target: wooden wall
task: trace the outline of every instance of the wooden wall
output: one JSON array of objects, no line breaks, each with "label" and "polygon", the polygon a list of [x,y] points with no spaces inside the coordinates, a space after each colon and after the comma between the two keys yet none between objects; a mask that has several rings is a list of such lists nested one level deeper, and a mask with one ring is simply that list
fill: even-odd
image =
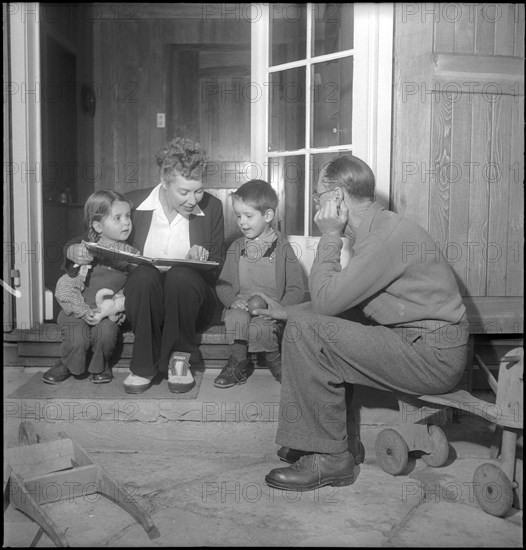
[{"label": "wooden wall", "polygon": [[[206,187],[223,200],[227,242],[239,234],[228,195],[246,181],[250,157],[250,21],[240,4],[135,4],[95,3],[94,8],[94,61],[95,83],[99,93],[95,123],[95,165],[98,169],[97,188],[112,188],[121,192],[150,187],[160,182],[154,154],[177,133],[201,142],[207,151],[210,162],[206,177]],[[166,128],[157,128],[157,113],[166,113]]]},{"label": "wooden wall", "polygon": [[[112,16],[112,10],[104,4],[96,4],[97,16],[94,21],[95,81],[101,89],[95,133],[95,158],[101,172],[100,187],[111,187],[122,192],[158,184],[158,172],[154,155],[172,136],[166,134],[174,127],[156,128],[156,113],[167,113],[171,104],[169,75],[174,66],[169,64],[171,46],[204,47],[213,50],[214,45],[245,48],[250,44],[250,25],[232,19],[208,16],[202,11],[204,5],[152,4],[130,4],[128,12],[118,17]],[[235,137],[235,127],[229,135],[215,137],[230,144]],[[194,107],[188,104],[187,108],[190,112]]]},{"label": "wooden wall", "polygon": [[[513,4],[397,4],[395,10],[393,125],[392,205],[394,209],[415,219],[429,230],[456,273],[462,292],[473,311],[480,315],[480,331],[521,332],[524,261],[523,253],[524,241],[523,181],[524,177],[524,6]],[[432,254],[436,251],[417,250],[421,255]]]}]

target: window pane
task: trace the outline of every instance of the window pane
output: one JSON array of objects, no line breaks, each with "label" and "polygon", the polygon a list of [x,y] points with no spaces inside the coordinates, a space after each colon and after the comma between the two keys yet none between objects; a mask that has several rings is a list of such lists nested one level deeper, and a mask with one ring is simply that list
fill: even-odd
[{"label": "window pane", "polygon": [[[351,151],[343,151],[345,152],[326,153],[311,155],[310,160],[310,168],[311,184],[313,193],[317,191],[317,187],[320,174],[325,165],[337,157],[347,154],[351,154]],[[314,217],[316,210],[313,198],[313,194],[310,195],[310,204],[309,235],[314,236],[319,236],[322,235],[314,221]]]},{"label": "window pane", "polygon": [[269,180],[274,189],[279,189],[279,218],[281,222],[281,231],[287,235],[304,235],[304,212],[305,190],[305,157],[301,155],[287,157],[269,157]]},{"label": "window pane", "polygon": [[269,107],[269,151],[275,151],[295,150],[305,147],[305,91],[306,71],[305,67],[297,68],[270,74]]},{"label": "window pane", "polygon": [[306,58],[306,26],[307,4],[285,3],[269,3],[270,17],[270,51],[269,58],[270,66],[273,66]]},{"label": "window pane", "polygon": [[346,144],[352,143],[352,98],[353,76],[353,57],[348,57],[340,59],[312,65],[312,136],[311,141],[313,147],[322,147]]},{"label": "window pane", "polygon": [[333,3],[320,3],[318,4],[313,4],[314,26],[314,31],[313,54],[315,56],[332,53],[353,48],[354,10],[353,4]]}]

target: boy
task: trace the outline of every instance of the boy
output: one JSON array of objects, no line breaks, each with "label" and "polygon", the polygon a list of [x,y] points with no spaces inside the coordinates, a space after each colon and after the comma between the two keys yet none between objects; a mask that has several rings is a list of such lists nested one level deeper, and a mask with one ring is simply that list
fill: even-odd
[{"label": "boy", "polygon": [[251,366],[248,353],[265,353],[265,364],[277,381],[281,383],[281,364],[279,340],[284,324],[273,320],[251,315],[249,308],[249,298],[260,292],[272,297],[284,306],[299,304],[303,301],[305,291],[301,266],[291,246],[281,233],[271,227],[278,203],[278,197],[268,182],[260,180],[250,180],[232,194],[232,205],[243,235],[230,246],[225,263],[216,286],[217,295],[226,309],[223,317],[227,333],[231,338],[229,360],[214,382],[215,387],[226,388],[246,382]]}]

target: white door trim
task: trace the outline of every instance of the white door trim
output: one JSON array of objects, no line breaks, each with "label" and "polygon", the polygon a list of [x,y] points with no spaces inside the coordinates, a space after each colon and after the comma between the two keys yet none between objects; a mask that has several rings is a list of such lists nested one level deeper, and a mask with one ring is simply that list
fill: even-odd
[{"label": "white door trim", "polygon": [[[354,7],[354,27],[355,37],[353,54],[354,60],[353,103],[353,129],[352,152],[370,165],[376,177],[376,199],[383,207],[390,208],[391,170],[391,134],[394,18],[394,3],[356,3]],[[292,151],[268,151],[268,131],[269,73],[305,64],[305,59],[269,68],[269,4],[252,4],[252,71],[253,99],[251,113],[251,146],[252,176],[267,179],[268,156],[275,157],[348,150],[350,145]],[[315,60],[343,57],[349,55],[349,50],[319,57]],[[306,182],[308,192],[313,182]]]},{"label": "white door trim", "polygon": [[19,272],[21,297],[15,300],[16,324],[17,329],[29,329],[42,322],[44,317],[43,246],[42,217],[42,185],[40,83],[40,48],[39,3],[12,3],[8,10],[10,37],[10,76],[9,89],[11,97],[12,165],[9,182],[12,186],[14,250],[13,258],[14,266]]},{"label": "white door trim", "polygon": [[391,168],[391,124],[392,100],[393,31],[394,7],[392,3],[363,4],[357,3],[355,7],[355,40],[359,47],[355,49],[355,89],[353,100],[353,133],[355,127],[362,132],[362,138],[353,139],[353,154],[367,162],[376,176],[376,199],[382,206],[389,208]]}]

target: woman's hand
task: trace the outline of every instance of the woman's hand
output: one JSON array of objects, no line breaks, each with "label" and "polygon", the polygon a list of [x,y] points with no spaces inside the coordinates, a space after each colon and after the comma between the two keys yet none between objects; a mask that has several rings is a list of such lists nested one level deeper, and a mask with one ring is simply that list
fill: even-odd
[{"label": "woman's hand", "polygon": [[257,291],[252,294],[257,295],[261,297],[265,300],[268,305],[268,309],[255,309],[251,312],[256,316],[261,316],[268,319],[283,320],[287,321],[287,312],[286,308],[282,306],[279,302],[271,298],[262,292]]},{"label": "woman's hand", "polygon": [[203,247],[199,245],[193,245],[188,252],[185,259],[203,261],[207,261],[209,256],[209,251]]},{"label": "woman's hand", "polygon": [[86,265],[92,263],[94,259],[93,255],[89,252],[83,241],[82,243],[72,245],[68,247],[66,253],[66,257],[70,260],[75,264],[82,265]]},{"label": "woman's hand", "polygon": [[348,216],[349,210],[344,199],[338,205],[338,201],[330,199],[325,201],[315,215],[314,220],[323,236],[334,236],[341,237],[343,234],[348,221]]},{"label": "woman's hand", "polygon": [[248,311],[248,304],[246,300],[239,298],[238,298],[230,305],[230,309],[241,309],[247,311]]}]

